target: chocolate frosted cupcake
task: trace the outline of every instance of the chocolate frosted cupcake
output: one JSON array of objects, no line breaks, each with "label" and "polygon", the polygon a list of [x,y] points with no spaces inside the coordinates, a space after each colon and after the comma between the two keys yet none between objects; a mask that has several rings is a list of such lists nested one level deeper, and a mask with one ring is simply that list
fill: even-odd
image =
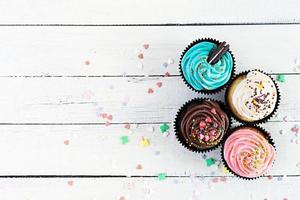
[{"label": "chocolate frosted cupcake", "polygon": [[221,103],[208,99],[194,99],[184,104],[178,112],[175,121],[175,133],[180,143],[188,149],[192,151],[199,152],[203,152],[214,149],[221,141],[226,133],[230,125],[230,120]]},{"label": "chocolate frosted cupcake", "polygon": [[229,109],[234,117],[239,121],[245,123],[259,123],[267,121],[275,112],[279,104],[280,96],[279,91],[275,83],[272,78],[268,75],[260,71],[256,70],[251,71],[242,73],[237,76],[230,84],[226,92],[226,102]]},{"label": "chocolate frosted cupcake", "polygon": [[262,129],[258,127],[245,126],[241,126],[234,129],[225,140],[222,150],[222,157],[225,164],[228,169],[234,174],[242,178],[247,179],[252,179],[257,178],[263,175],[270,169],[273,164],[275,157],[275,150],[274,143],[266,132]]},{"label": "chocolate frosted cupcake", "polygon": [[187,47],[183,53],[181,57],[180,64],[180,72],[182,77],[184,81],[189,87],[195,91],[209,94],[214,93],[223,89],[231,78],[234,72],[234,68],[235,62],[233,55],[229,50],[229,46],[224,42],[220,43],[219,41],[212,39],[201,39],[194,42]]}]

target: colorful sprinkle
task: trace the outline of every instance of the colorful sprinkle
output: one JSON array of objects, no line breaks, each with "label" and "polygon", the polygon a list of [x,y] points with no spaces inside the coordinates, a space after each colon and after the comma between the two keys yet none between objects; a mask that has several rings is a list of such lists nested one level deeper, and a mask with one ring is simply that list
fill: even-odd
[{"label": "colorful sprinkle", "polygon": [[160,130],[162,134],[163,133],[169,130],[169,126],[165,123],[164,123],[160,126]]}]

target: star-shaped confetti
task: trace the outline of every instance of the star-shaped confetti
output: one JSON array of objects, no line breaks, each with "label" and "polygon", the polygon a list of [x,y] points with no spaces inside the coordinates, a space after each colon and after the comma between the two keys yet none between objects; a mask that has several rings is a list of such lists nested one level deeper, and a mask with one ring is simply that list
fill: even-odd
[{"label": "star-shaped confetti", "polygon": [[161,180],[159,181],[164,180],[165,180],[167,176],[167,173],[158,173],[157,178],[158,176],[158,180]]},{"label": "star-shaped confetti", "polygon": [[124,136],[126,135],[120,137],[120,139],[122,144],[126,144],[130,141],[129,140],[128,136]]},{"label": "star-shaped confetti", "polygon": [[146,147],[150,146],[150,140],[146,138],[142,137],[142,139],[140,141],[140,146],[142,147]]},{"label": "star-shaped confetti", "polygon": [[277,76],[277,81],[284,83],[285,81],[285,75],[281,74],[280,74],[278,75]]},{"label": "star-shaped confetti", "polygon": [[160,127],[161,133],[163,133],[169,130],[169,126],[165,123],[163,123]]},{"label": "star-shaped confetti", "polygon": [[205,160],[206,166],[208,166],[209,167],[215,164],[215,159],[213,158],[208,158]]}]

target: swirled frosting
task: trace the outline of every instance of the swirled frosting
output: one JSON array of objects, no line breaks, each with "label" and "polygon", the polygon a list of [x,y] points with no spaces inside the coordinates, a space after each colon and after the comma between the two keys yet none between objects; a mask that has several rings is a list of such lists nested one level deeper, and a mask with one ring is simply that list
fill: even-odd
[{"label": "swirled frosting", "polygon": [[225,142],[224,147],[224,158],[228,166],[232,171],[241,176],[251,178],[257,177],[263,175],[271,166],[275,158],[275,149],[261,133],[257,130],[253,128],[244,127],[237,130],[230,135]]},{"label": "swirled frosting", "polygon": [[231,98],[232,105],[237,114],[247,121],[256,121],[264,118],[271,114],[275,108],[277,100],[277,90],[273,81],[270,77],[265,74],[258,71],[252,71],[247,74],[245,78],[236,85]]},{"label": "swirled frosting", "polygon": [[181,67],[183,75],[186,81],[196,90],[211,90],[216,89],[222,86],[228,82],[230,78],[232,72],[233,66],[233,59],[231,55],[228,51],[224,54],[216,64],[212,65],[207,62],[208,55],[210,54],[212,50],[218,46],[216,44],[211,42],[204,41],[196,44],[186,51],[181,61]]},{"label": "swirled frosting", "polygon": [[193,102],[187,106],[186,112],[181,115],[180,130],[182,136],[188,145],[193,146],[200,150],[207,149],[214,146],[219,143],[228,129],[229,121],[228,117],[224,111],[220,107],[218,103],[210,100],[205,100],[197,102]]}]

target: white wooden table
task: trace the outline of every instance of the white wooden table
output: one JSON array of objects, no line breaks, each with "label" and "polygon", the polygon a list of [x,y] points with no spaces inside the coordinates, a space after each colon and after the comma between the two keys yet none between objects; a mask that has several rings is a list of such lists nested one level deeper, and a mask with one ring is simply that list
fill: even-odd
[{"label": "white wooden table", "polygon": [[[183,1],[159,0],[143,1],[131,0],[121,1],[87,0],[83,1],[59,0],[44,1],[26,0],[13,1],[1,0],[0,5],[0,148],[0,200],[23,199],[29,200],[52,199],[92,200],[113,199],[119,200],[144,199],[192,199],[260,199],[300,199],[300,144],[296,144],[297,138],[291,128],[300,123],[300,97],[299,92],[300,76],[300,2],[296,0],[251,1],[225,0],[221,1],[213,0],[207,1],[193,0]],[[282,102],[277,116],[262,126],[271,132],[277,147],[277,160],[269,175],[254,181],[243,181],[219,170],[217,164],[208,168],[202,155],[189,152],[179,145],[171,128],[167,137],[160,133],[159,127],[163,122],[171,126],[177,110],[184,102],[198,95],[187,88],[178,75],[178,59],[185,46],[200,37],[211,37],[228,41],[236,58],[238,71],[259,68],[274,75],[283,74],[287,77],[285,83],[279,83],[282,95]],[[219,151],[206,154],[207,158],[220,159]],[[151,141],[149,146],[141,147],[140,142],[143,138]],[[128,136],[130,142],[121,145],[121,136]],[[166,173],[166,180],[158,180],[158,173]],[[223,93],[213,97],[223,99]],[[103,119],[105,113],[113,119]],[[143,44],[149,44],[149,49],[144,49]],[[155,92],[148,95],[149,87]],[[132,127],[126,130],[127,123]]]}]

